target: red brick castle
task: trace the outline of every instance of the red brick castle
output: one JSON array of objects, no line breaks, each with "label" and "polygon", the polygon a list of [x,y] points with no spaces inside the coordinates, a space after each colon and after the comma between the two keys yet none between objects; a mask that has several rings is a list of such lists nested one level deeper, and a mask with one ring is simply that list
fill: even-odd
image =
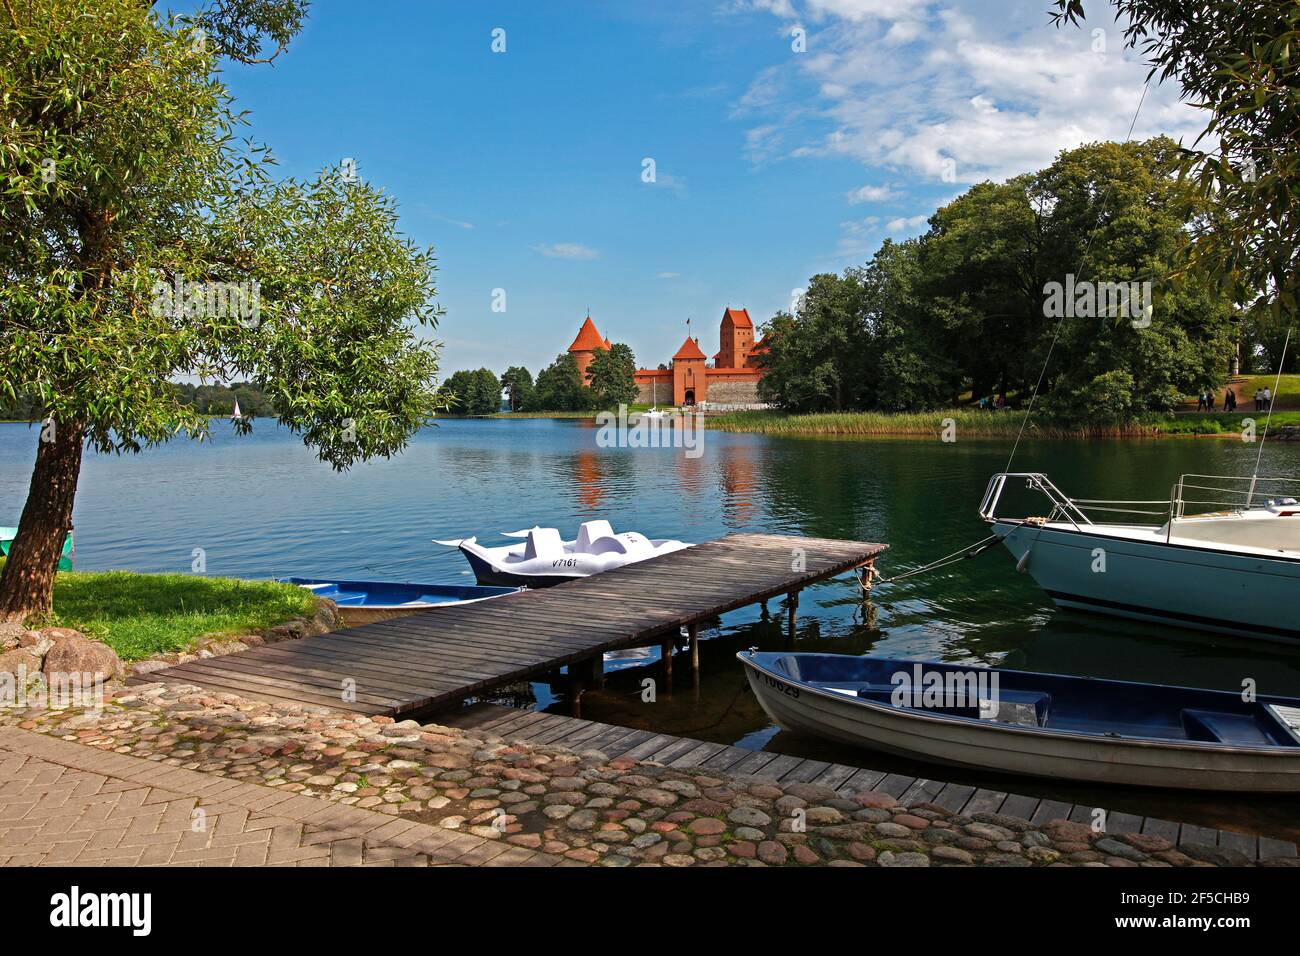
[{"label": "red brick castle", "polygon": [[[638,369],[633,377],[638,388],[637,402],[668,405],[689,406],[709,401],[718,404],[750,404],[758,401],[757,384],[763,373],[762,361],[767,349],[762,340],[754,342],[755,329],[746,309],[726,308],[720,326],[720,348],[710,365],[696,338],[688,336],[672,358],[671,367],[664,369]],[[596,350],[610,348],[610,341],[599,333],[589,315],[568,351],[575,356],[579,371],[585,378]]]}]

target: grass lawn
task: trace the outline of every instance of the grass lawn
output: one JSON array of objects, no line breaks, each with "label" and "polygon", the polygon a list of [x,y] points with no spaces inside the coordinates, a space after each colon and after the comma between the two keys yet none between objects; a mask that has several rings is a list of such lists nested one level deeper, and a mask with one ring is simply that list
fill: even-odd
[{"label": "grass lawn", "polygon": [[[1249,411],[1253,413],[1254,407],[1253,398],[1255,391],[1266,387],[1273,391],[1276,384],[1276,393],[1274,397],[1274,410],[1300,409],[1300,375],[1292,374],[1282,375],[1279,380],[1275,373],[1248,375],[1231,379],[1231,383],[1238,396],[1238,412]],[[1215,390],[1216,407],[1222,407],[1224,388]],[[1187,396],[1186,405],[1190,408],[1195,408],[1197,396]]]},{"label": "grass lawn", "polygon": [[175,574],[142,574],[126,571],[58,573],[54,591],[54,615],[49,624],[72,628],[109,644],[125,663],[160,653],[187,650],[198,637],[217,634],[234,635],[280,624],[290,619],[310,614],[314,607],[314,596],[297,586],[279,583]]}]

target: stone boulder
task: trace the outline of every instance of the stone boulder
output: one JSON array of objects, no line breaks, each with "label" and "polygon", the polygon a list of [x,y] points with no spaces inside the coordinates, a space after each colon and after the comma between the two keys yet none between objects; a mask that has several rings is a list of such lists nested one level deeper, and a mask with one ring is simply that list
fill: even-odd
[{"label": "stone boulder", "polygon": [[46,655],[43,669],[48,680],[53,674],[98,674],[105,681],[121,675],[122,665],[117,655],[107,644],[89,639],[75,631],[51,628],[45,631],[60,631],[54,638],[54,643]]},{"label": "stone boulder", "polygon": [[19,646],[22,636],[29,632],[21,624],[13,622],[1,622],[0,627],[0,653],[11,651]]},{"label": "stone boulder", "polygon": [[7,673],[15,675],[15,678],[24,673],[28,676],[38,674],[41,669],[41,657],[24,648],[15,648],[0,654],[0,673]]},{"label": "stone boulder", "polygon": [[38,656],[43,658],[53,646],[56,640],[49,632],[61,629],[48,628],[41,631],[26,631],[19,639],[19,646]]}]

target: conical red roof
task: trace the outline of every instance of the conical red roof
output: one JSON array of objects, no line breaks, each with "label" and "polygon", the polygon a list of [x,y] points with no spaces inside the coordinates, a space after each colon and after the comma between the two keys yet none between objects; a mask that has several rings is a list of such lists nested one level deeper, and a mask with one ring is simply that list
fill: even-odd
[{"label": "conical red roof", "polygon": [[606,347],[604,340],[598,331],[589,315],[581,327],[577,336],[567,351],[572,352],[592,351]]},{"label": "conical red roof", "polygon": [[707,358],[694,339],[688,336],[683,344],[673,357],[674,360],[705,359]]}]

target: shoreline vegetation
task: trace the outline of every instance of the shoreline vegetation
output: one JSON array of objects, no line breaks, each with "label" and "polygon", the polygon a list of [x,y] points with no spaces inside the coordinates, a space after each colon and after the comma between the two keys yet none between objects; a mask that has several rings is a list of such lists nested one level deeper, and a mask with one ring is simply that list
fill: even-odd
[{"label": "shoreline vegetation", "polygon": [[55,612],[40,625],[68,628],[108,645],[126,665],[161,653],[189,651],[201,638],[234,637],[260,631],[313,613],[315,597],[298,586],[271,581],[210,577],[179,573],[153,574],[115,570],[58,572],[54,582]]},{"label": "shoreline vegetation", "polygon": [[[704,415],[705,426],[722,431],[799,436],[932,437],[941,434],[949,418],[958,438],[1015,438],[1025,414],[1019,411],[990,412],[967,409],[948,409],[923,412],[854,412],[789,413],[778,410],[730,412]],[[1024,438],[1058,439],[1208,437],[1240,437],[1246,418],[1255,418],[1257,430],[1262,430],[1265,413],[1239,410],[1233,413],[1188,412],[1154,416],[1124,425],[1080,427],[1064,426],[1033,420],[1024,430]],[[476,418],[531,420],[540,419],[595,420],[596,411],[502,412],[484,416],[443,415],[439,417],[459,419]],[[1278,410],[1273,413],[1270,432],[1285,426],[1300,427],[1300,410]],[[646,409],[635,406],[628,411],[633,417]]]}]

